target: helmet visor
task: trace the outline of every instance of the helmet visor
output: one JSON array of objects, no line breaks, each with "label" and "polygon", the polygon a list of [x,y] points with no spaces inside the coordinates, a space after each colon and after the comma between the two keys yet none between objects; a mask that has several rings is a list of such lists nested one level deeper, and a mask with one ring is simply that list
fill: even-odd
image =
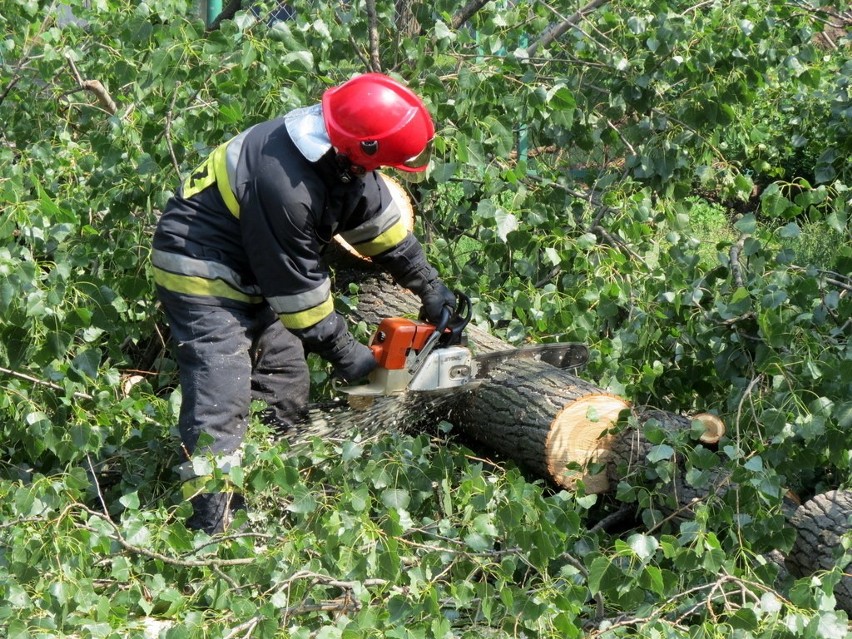
[{"label": "helmet visor", "polygon": [[430,161],[433,147],[433,139],[430,139],[426,144],[423,150],[419,154],[404,161],[400,168],[405,168],[411,170],[424,170]]}]

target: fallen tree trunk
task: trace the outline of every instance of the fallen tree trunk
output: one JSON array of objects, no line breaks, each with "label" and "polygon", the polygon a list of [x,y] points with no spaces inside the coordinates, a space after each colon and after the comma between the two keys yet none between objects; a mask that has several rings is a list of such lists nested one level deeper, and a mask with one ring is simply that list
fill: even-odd
[{"label": "fallen tree trunk", "polygon": [[[522,360],[495,365],[488,380],[431,410],[429,418],[447,420],[485,448],[497,452],[556,485],[571,488],[582,479],[587,494],[613,491],[620,481],[644,481],[653,444],[643,434],[650,420],[666,432],[695,430],[699,442],[712,447],[725,435],[725,424],[717,417],[707,412],[690,417],[648,407],[630,407],[629,403],[568,372],[538,361]],[[833,567],[842,553],[842,536],[849,532],[852,519],[852,491],[834,491],[818,496],[786,514],[798,537],[788,557],[779,557],[794,575],[802,577]],[[336,255],[331,262],[337,264],[337,290],[345,290],[351,285],[357,289],[358,303],[352,318],[375,327],[384,316],[416,316],[419,305],[417,298],[393,284],[389,278],[371,264],[350,255]],[[691,486],[680,472],[668,485],[680,510],[689,511],[694,502],[735,488],[726,469],[720,468],[704,487]],[[507,349],[511,345],[472,325],[466,330],[471,348],[477,355]],[[840,608],[852,613],[852,579],[847,572],[833,589]],[[399,421],[404,404],[395,403],[387,413]],[[628,410],[638,428],[626,427],[623,420]],[[372,414],[360,424],[364,428],[376,427]],[[587,472],[591,465],[603,470],[594,474]],[[411,410],[423,410],[423,405],[410,403]]]},{"label": "fallen tree trunk", "polygon": [[564,371],[538,361],[505,362],[491,373],[489,380],[460,399],[451,417],[462,426],[465,433],[523,466],[563,487],[572,487],[581,478],[588,493],[609,492],[609,483],[604,472],[589,473],[585,470],[588,464],[605,462],[612,437],[606,432],[617,423],[622,412],[630,407],[626,401]]},{"label": "fallen tree trunk", "polygon": [[[561,487],[572,488],[582,479],[587,493],[601,493],[611,491],[617,482],[619,456],[626,456],[634,464],[643,462],[646,452],[629,433],[616,435],[611,432],[631,408],[628,402],[569,372],[539,361],[520,360],[505,362],[494,367],[489,376],[474,389],[442,401],[429,416],[451,422],[470,438]],[[420,301],[409,292],[401,289],[373,265],[339,249],[332,249],[329,259],[335,266],[335,285],[338,291],[356,290],[358,303],[350,318],[375,327],[383,317],[417,315]],[[471,350],[479,354],[509,349],[511,345],[474,326],[469,326],[466,332]],[[658,410],[656,415],[672,428],[692,428],[691,419]],[[720,438],[724,429],[720,422],[708,420],[708,441]],[[418,405],[414,402],[410,407],[417,411]]]},{"label": "fallen tree trunk", "polygon": [[834,585],[834,593],[839,607],[852,614],[852,576],[849,571],[849,561],[840,562],[844,556],[843,537],[852,531],[852,490],[836,490],[817,495],[800,506],[796,510],[789,518],[789,522],[796,531],[797,535],[794,545],[786,559],[786,566],[795,577],[806,577],[820,571],[828,571],[837,566],[843,570],[843,577]]}]

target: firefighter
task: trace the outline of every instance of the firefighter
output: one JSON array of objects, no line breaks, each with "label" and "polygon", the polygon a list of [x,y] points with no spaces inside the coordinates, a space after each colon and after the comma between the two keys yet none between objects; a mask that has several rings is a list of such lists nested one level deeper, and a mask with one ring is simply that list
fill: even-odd
[{"label": "firefighter", "polygon": [[152,263],[156,289],[170,328],[182,393],[179,429],[188,461],[181,465],[184,497],[194,506],[187,526],[213,533],[226,529],[234,510],[245,507],[243,497],[229,490],[208,493],[204,488],[209,476],[197,476],[192,456],[211,455],[224,475],[239,461],[252,398],[266,402],[265,421],[286,428],[308,400],[309,373],[304,354],[312,351],[331,363],[337,377],[350,382],[364,377],[377,365],[370,349],[353,338],[343,317],[335,313],[329,275],[320,258],[326,245],[338,234],[356,250],[386,270],[398,284],[420,296],[424,318],[437,322],[446,306],[454,308],[455,298],[426,259],[422,246],[403,224],[400,207],[377,169],[388,166],[407,172],[423,172],[428,166],[435,125],[425,105],[409,88],[384,74],[366,73],[325,91],[319,104],[294,110],[280,118],[254,125],[216,148],[167,203],[153,236]]}]

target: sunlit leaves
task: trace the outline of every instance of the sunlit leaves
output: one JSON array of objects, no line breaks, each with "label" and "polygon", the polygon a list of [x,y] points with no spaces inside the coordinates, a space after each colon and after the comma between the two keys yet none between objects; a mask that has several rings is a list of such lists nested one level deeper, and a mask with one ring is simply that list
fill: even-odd
[{"label": "sunlit leaves", "polygon": [[[454,441],[396,435],[377,441],[321,442],[299,455],[262,438],[249,444],[245,467],[231,479],[251,496],[247,535],[216,544],[187,532],[174,470],[181,455],[173,427],[180,396],[153,302],[147,264],[151,227],[178,181],[213,146],[249,125],[318,99],[326,86],[364,70],[369,51],[367,14],[360,3],[299,5],[296,19],[269,23],[246,10],[210,34],[186,2],[131,3],[105,0],[74,8],[89,25],[57,25],[37,2],[0,3],[3,144],[0,150],[0,367],[0,398],[4,452],[0,497],[0,625],[11,635],[127,636],[145,631],[170,637],[220,636],[311,637],[582,636],[591,625],[604,636],[682,636],[684,624],[695,637],[842,636],[844,621],[829,591],[837,573],[782,586],[761,553],[791,546],[778,505],[787,488],[807,492],[847,483],[850,469],[848,184],[850,148],[848,49],[817,49],[813,38],[826,22],[787,2],[608,3],[531,56],[529,45],[573,6],[489,2],[458,30],[451,26],[458,2],[414,3],[417,28],[404,36],[391,3],[377,4],[382,65],[416,87],[434,112],[438,133],[434,170],[411,189],[427,248],[445,278],[472,295],[475,320],[507,340],[584,341],[593,353],[583,377],[631,400],[686,412],[713,408],[730,426],[719,452],[653,428],[647,469],[604,496],[554,492],[512,468],[487,464]],[[671,482],[722,489],[721,471],[733,473],[736,491],[719,491],[671,519]],[[103,81],[119,107],[110,117],[72,75],[70,59],[84,78]],[[591,530],[598,515],[626,504],[631,512],[630,532]],[[231,565],[185,565],[213,559],[250,561]]]}]

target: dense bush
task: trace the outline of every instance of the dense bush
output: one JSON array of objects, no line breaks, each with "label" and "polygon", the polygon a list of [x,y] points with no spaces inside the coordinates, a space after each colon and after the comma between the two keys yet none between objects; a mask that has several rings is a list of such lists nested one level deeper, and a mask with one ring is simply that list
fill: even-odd
[{"label": "dense bush", "polygon": [[[4,39],[0,54],[0,274],[0,625],[9,637],[379,637],[844,637],[848,621],[830,593],[849,557],[832,571],[795,581],[767,557],[793,545],[781,508],[787,489],[804,497],[850,484],[852,407],[850,181],[849,39],[818,37],[845,20],[838,3],[603,1],[570,22],[575,5],[493,2],[461,20],[457,3],[381,3],[377,8],[378,45],[371,50],[368,14],[363,3],[293,3],[296,19],[274,22],[243,11],[209,31],[186,1],[73,3],[74,21],[50,2],[0,0]],[[450,437],[395,432],[374,440],[320,441],[294,452],[254,424],[243,473],[231,479],[248,488],[252,509],[243,532],[215,542],[185,530],[174,470],[179,448],[173,429],[179,394],[147,263],[152,226],[171,191],[209,149],[247,126],[317,99],[325,87],[368,69],[371,53],[424,96],[438,122],[437,157],[428,179],[408,186],[420,209],[418,231],[445,277],[475,300],[476,321],[511,342],[569,340],[588,342],[593,354],[584,376],[634,402],[675,410],[713,410],[730,425],[718,453],[656,432],[656,466],[607,497],[557,491],[500,460],[483,460]],[[658,515],[672,497],[658,487],[678,457],[697,486],[724,467],[737,486],[663,522]],[[607,514],[629,511],[628,524],[605,526]],[[412,10],[409,32],[396,27],[397,11]]]}]

